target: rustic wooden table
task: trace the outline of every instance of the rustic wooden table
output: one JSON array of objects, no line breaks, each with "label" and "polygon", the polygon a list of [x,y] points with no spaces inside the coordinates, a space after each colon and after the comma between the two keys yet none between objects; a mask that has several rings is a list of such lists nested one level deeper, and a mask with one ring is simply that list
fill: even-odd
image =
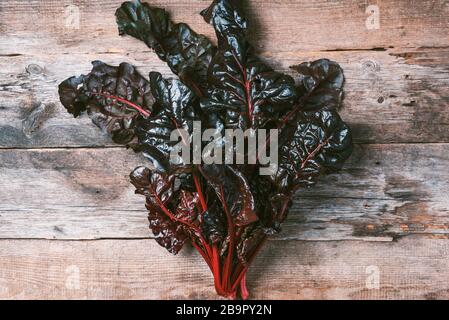
[{"label": "rustic wooden table", "polygon": [[[253,298],[272,299],[380,299],[449,298],[449,2],[441,0],[375,0],[369,1],[247,0],[253,39],[261,55],[277,69],[288,72],[288,65],[324,57],[336,60],[344,68],[347,78],[345,108],[342,115],[353,127],[356,144],[355,152],[341,174],[329,177],[313,190],[299,192],[282,234],[271,240],[255,262],[247,282]],[[52,0],[2,0],[0,8],[0,298],[93,298],[130,299],[215,298],[212,277],[198,255],[188,248],[175,258],[150,239],[142,197],[134,195],[127,177],[130,171],[145,160],[116,146],[86,118],[78,121],[65,113],[57,98],[57,84],[69,76],[90,71],[90,61],[98,59],[114,65],[124,61],[137,65],[144,74],[153,69],[169,75],[169,69],[139,41],[118,37],[113,13],[122,1]],[[152,4],[167,8],[178,21],[186,21],[196,30],[213,38],[213,31],[197,14],[210,0],[150,0]]]}]

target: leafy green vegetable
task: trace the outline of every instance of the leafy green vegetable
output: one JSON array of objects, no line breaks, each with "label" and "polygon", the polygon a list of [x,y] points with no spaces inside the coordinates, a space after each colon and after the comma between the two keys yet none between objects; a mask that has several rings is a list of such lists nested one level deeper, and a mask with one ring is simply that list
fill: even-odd
[{"label": "leafy green vegetable", "polygon": [[[76,117],[87,112],[94,122],[110,134],[115,142],[131,145],[135,151],[144,153],[152,168],[138,167],[129,175],[137,193],[145,196],[151,230],[157,242],[173,254],[178,253],[186,242],[191,243],[201,255],[213,273],[215,288],[218,294],[230,298],[247,298],[246,277],[249,266],[267,238],[279,231],[291,205],[293,195],[298,188],[313,186],[321,175],[338,171],[352,152],[352,141],[350,129],[337,114],[342,105],[344,78],[343,71],[337,63],[324,59],[300,64],[291,68],[298,73],[298,84],[289,76],[273,70],[258,58],[247,38],[247,22],[236,0],[215,0],[201,15],[215,28],[219,46],[214,47],[205,36],[197,34],[186,25],[173,23],[165,10],[138,1],[124,2],[116,13],[119,32],[144,41],[171,69],[180,79],[164,79],[160,73],[151,72],[148,81],[132,66],[125,63],[116,68],[96,61],[90,74],[66,79],[59,87],[60,100],[66,109]],[[259,175],[259,169],[265,166],[257,156],[256,162],[240,164],[205,163],[170,158],[180,143],[188,146],[194,138],[195,121],[201,121],[203,134],[207,128],[221,133],[227,129],[279,129],[279,146],[278,150],[279,162],[270,176]],[[171,141],[172,132],[182,132],[180,141]],[[263,149],[272,149],[270,134],[266,139]],[[232,148],[233,157],[238,155],[239,150]]]},{"label": "leafy green vegetable", "polygon": [[121,7],[116,11],[116,17],[120,35],[130,35],[144,42],[149,48],[153,49],[160,59],[167,62],[172,71],[178,75],[185,84],[190,86],[200,94],[207,86],[206,80],[208,67],[216,49],[213,45],[205,36],[197,34],[186,25],[182,23],[176,24],[171,21],[169,15],[164,9],[154,8],[145,3],[138,1],[124,2]]},{"label": "leafy green vegetable", "polygon": [[204,111],[218,118],[219,122],[217,126],[222,125],[227,128],[264,128],[274,119],[280,116],[290,109],[297,97],[294,81],[290,76],[274,71],[266,65],[255,55],[252,47],[249,43],[246,36],[247,30],[247,22],[235,5],[236,1],[215,1],[209,8],[202,13],[203,17],[214,26],[218,40],[218,53],[213,57],[208,74],[208,81],[211,85],[208,95],[202,99],[201,105]]},{"label": "leafy green vegetable", "polygon": [[62,103],[67,110],[76,117],[86,111],[95,123],[101,128],[105,130],[112,135],[114,142],[121,144],[125,144],[131,141],[135,135],[136,120],[141,116],[148,117],[151,113],[151,111],[154,100],[150,90],[150,85],[148,81],[140,75],[132,65],[123,62],[119,67],[110,66],[99,61],[94,61],[91,73],[77,77],[72,77],[66,80],[59,85],[59,93]]}]

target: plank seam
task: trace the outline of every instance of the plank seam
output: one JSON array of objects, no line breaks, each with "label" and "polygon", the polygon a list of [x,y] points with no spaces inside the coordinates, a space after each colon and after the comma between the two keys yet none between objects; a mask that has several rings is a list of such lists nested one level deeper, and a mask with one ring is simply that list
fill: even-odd
[{"label": "plank seam", "polygon": [[[100,149],[98,150],[105,149],[118,149],[125,150],[129,149],[125,146],[67,146],[45,147],[6,147],[0,146],[0,151],[12,151],[10,150],[17,151],[28,150],[32,151],[61,150],[77,150],[84,149],[91,150]],[[386,143],[382,142],[378,143],[372,142],[358,142],[354,143],[355,146],[359,145],[362,146],[366,145],[373,146],[379,145],[380,146],[393,145],[391,146],[412,145],[442,145],[444,146],[449,145],[449,141],[445,142],[446,141],[438,142],[425,142],[419,141],[415,142],[411,141],[409,142],[390,142]]]},{"label": "plank seam", "polygon": [[[108,241],[128,241],[151,240],[155,240],[155,238],[149,237],[116,237],[118,238],[113,237],[95,238],[91,239],[83,238],[75,239],[69,238],[65,239],[61,238],[13,238],[0,238],[0,241],[43,241],[66,242],[85,242]],[[393,242],[397,242],[399,239],[390,238],[392,239],[387,241],[385,237],[379,237],[379,240],[373,239],[373,237],[365,240],[363,239],[312,239],[310,240],[292,237],[285,238],[279,237],[274,237],[266,239],[271,242],[291,241],[308,243],[313,242],[319,243],[320,242],[347,242],[374,243],[386,242],[389,243]],[[431,239],[425,236],[429,234],[423,234],[425,238]]]}]

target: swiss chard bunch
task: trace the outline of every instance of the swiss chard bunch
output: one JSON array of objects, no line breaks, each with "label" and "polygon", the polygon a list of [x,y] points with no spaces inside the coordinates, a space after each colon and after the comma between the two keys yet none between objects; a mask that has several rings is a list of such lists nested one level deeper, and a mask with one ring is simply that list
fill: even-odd
[{"label": "swiss chard bunch", "polygon": [[[149,166],[136,168],[130,176],[137,193],[146,197],[150,226],[156,241],[173,254],[178,253],[186,242],[194,246],[204,259],[213,273],[216,291],[220,295],[231,298],[247,298],[246,274],[251,263],[268,236],[278,233],[291,205],[292,197],[297,189],[314,185],[319,176],[339,170],[352,151],[351,131],[336,112],[342,104],[344,78],[342,69],[337,63],[324,59],[291,67],[297,74],[296,79],[275,71],[258,58],[247,38],[247,22],[238,6],[238,0],[215,0],[202,14],[206,22],[213,25],[218,41],[216,47],[204,36],[196,33],[185,24],[172,22],[167,11],[138,1],[126,2],[116,11],[119,33],[141,39],[169,66],[178,79],[164,79],[159,73],[153,72],[146,79],[131,65],[124,63],[116,68],[95,60],[91,74],[66,79],[59,87],[60,99],[65,108],[76,117],[86,112],[97,126],[110,134],[116,143],[128,145],[149,159]],[[194,121],[201,121],[203,131],[210,128],[220,133],[227,129],[278,129],[278,167],[268,175],[259,175],[261,163],[239,164],[196,163],[170,157],[179,142],[170,140],[173,131],[184,131],[184,144],[189,144],[194,137]],[[270,136],[264,141],[267,149]]]}]

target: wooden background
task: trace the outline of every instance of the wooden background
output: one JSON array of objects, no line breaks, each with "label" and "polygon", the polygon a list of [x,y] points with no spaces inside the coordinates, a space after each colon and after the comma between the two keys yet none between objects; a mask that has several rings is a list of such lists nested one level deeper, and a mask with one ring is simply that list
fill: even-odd
[{"label": "wooden background", "polygon": [[[248,280],[252,298],[273,299],[449,299],[449,2],[440,0],[332,0],[247,0],[247,9],[251,14],[251,36],[261,55],[277,69],[288,72],[288,65],[323,57],[335,60],[341,64],[347,77],[345,108],[342,114],[354,130],[356,145],[354,154],[341,174],[329,176],[313,190],[300,192],[282,233],[270,241],[255,262]],[[98,59],[110,64],[125,61],[137,65],[144,74],[153,69],[169,75],[169,69],[138,40],[118,37],[113,13],[122,1],[54,0],[1,0],[0,10],[0,298],[79,298],[138,299],[215,298],[211,275],[198,255],[188,248],[175,258],[150,239],[142,197],[134,195],[127,176],[135,166],[144,163],[143,159],[115,145],[87,119],[75,120],[62,109],[57,96],[57,85],[67,77],[90,71],[90,61]],[[177,21],[187,22],[196,30],[213,38],[213,31],[197,14],[209,4],[210,0],[150,0],[152,4],[167,8]],[[366,25],[368,5],[378,5],[380,29],[369,29]],[[67,5],[77,5],[80,11],[79,29],[67,14]]]}]

